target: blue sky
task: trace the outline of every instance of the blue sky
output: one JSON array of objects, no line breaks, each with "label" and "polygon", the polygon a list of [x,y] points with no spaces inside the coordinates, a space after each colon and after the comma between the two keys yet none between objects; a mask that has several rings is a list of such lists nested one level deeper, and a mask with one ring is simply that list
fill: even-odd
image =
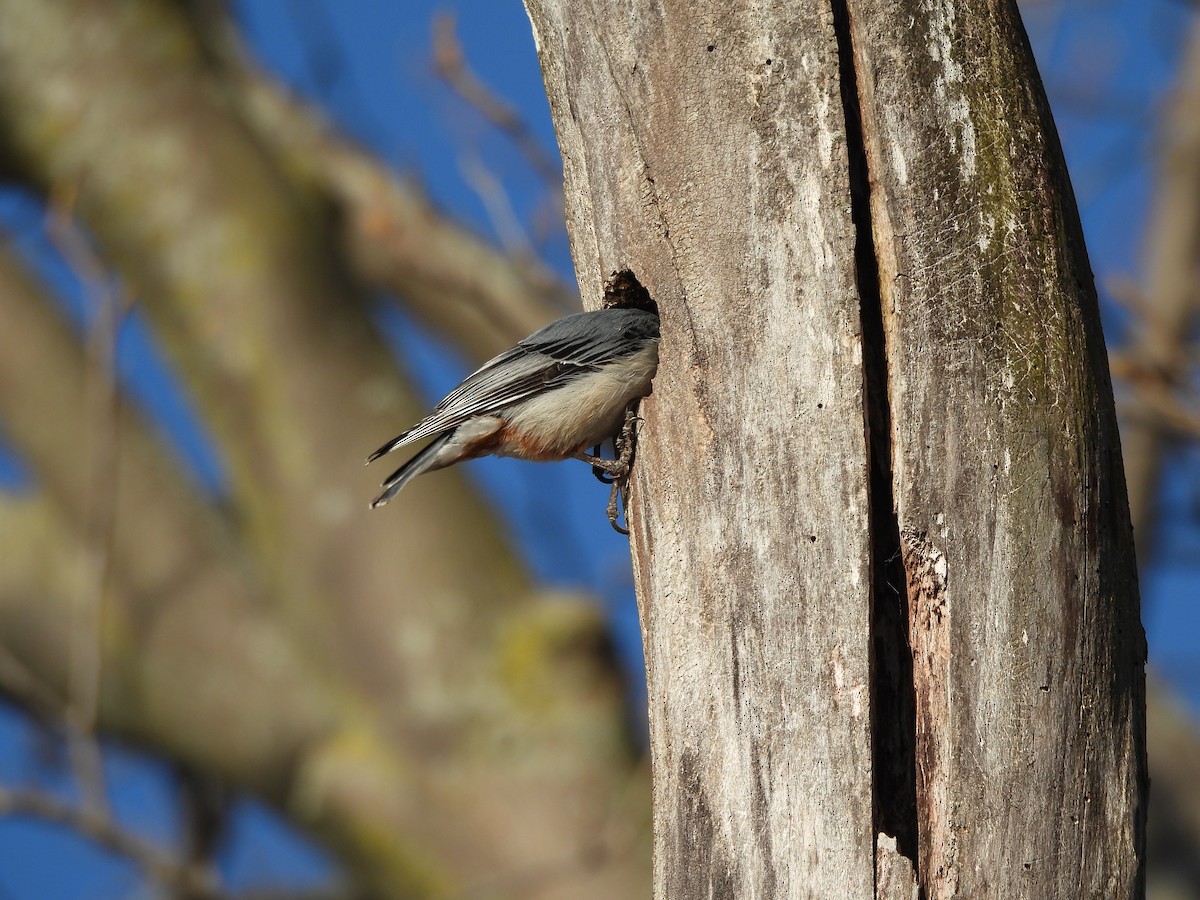
[{"label": "blue sky", "polygon": [[[420,182],[439,208],[484,234],[494,234],[493,221],[464,174],[477,159],[503,180],[518,220],[529,223],[551,200],[545,186],[514,148],[453,96],[433,75],[430,59],[431,21],[438,12],[457,12],[459,37],[471,66],[490,87],[522,111],[535,134],[554,153],[554,138],[525,12],[516,0],[445,3],[411,1],[244,0],[236,4],[250,42],[264,63],[299,91],[319,100],[337,122],[396,168]],[[1059,4],[1026,4],[1027,22],[1063,139],[1102,296],[1119,279],[1138,280],[1142,255],[1140,236],[1149,205],[1155,117],[1177,65],[1190,19],[1185,4],[1171,0],[1071,1]],[[507,460],[471,463],[473,474],[509,517],[532,566],[543,579],[590,589],[608,608],[628,666],[640,671],[640,647],[626,546],[600,514],[607,492],[576,465],[540,467]],[[1200,669],[1194,647],[1200,614],[1200,449],[1180,451],[1167,474],[1164,552],[1142,578],[1152,662],[1200,708]],[[59,828],[17,820],[0,822],[0,898],[97,898],[139,896],[137,872]],[[135,319],[123,330],[119,344],[120,372],[129,389],[158,418],[200,480],[216,492],[223,488],[220,466],[141,322]],[[312,883],[327,875],[328,866],[265,811],[247,803],[239,808],[223,868],[236,887],[288,879],[294,884]],[[172,835],[171,774],[164,766],[119,752],[108,762],[113,791],[124,820],[150,834]],[[41,212],[29,197],[0,190],[0,218],[79,319],[86,315],[78,285],[52,261],[41,233]],[[71,786],[61,780],[40,739],[18,715],[0,713],[0,782],[36,780],[69,797]],[[450,388],[469,365],[382,307],[379,320],[432,397]],[[546,259],[565,278],[572,277],[564,235],[557,229],[542,247]],[[1110,342],[1120,337],[1126,319],[1111,301],[1103,308]],[[20,485],[19,462],[0,459],[0,485]]]}]

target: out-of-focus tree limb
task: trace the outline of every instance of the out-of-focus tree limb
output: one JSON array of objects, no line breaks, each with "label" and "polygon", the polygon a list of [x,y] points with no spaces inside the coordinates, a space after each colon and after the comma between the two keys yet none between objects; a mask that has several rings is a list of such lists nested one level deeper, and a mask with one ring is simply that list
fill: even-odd
[{"label": "out-of-focus tree limb", "polygon": [[[312,183],[276,162],[232,107],[178,7],[155,0],[46,3],[14,0],[0,6],[0,135],[28,183],[46,191],[68,183],[78,196],[77,213],[148,315],[207,419],[230,476],[231,522],[211,524],[206,514],[180,541],[190,552],[160,559],[155,540],[115,550],[116,593],[128,592],[105,625],[100,727],[139,735],[150,744],[261,792],[331,844],[379,896],[401,896],[416,889],[454,892],[485,881],[495,893],[531,897],[635,897],[646,883],[646,860],[612,835],[635,816],[614,805],[613,796],[633,779],[614,670],[599,648],[601,623],[590,608],[537,598],[486,508],[453,471],[424,479],[384,513],[368,514],[364,504],[386,470],[362,471],[360,459],[419,412],[368,320]],[[11,595],[10,636],[37,677],[57,684],[64,651],[52,597],[33,577]],[[167,484],[117,511],[118,532],[146,513],[147,526],[168,515],[153,504],[193,511]],[[23,446],[58,506],[73,502],[71,486],[42,473],[65,471],[66,449],[42,463],[43,439]],[[62,438],[69,406],[43,404],[47,433]],[[70,558],[68,544],[49,529],[40,545]],[[122,462],[121,488],[144,478],[142,466]],[[22,366],[4,378],[32,379]]]},{"label": "out-of-focus tree limb", "polygon": [[[1146,241],[1146,282],[1137,330],[1121,354],[1129,371],[1127,378],[1139,396],[1169,394],[1185,383],[1192,364],[1197,313],[1200,308],[1200,168],[1200,25],[1194,29],[1176,90],[1159,129],[1160,152],[1154,201]],[[1166,427],[1153,417],[1127,417],[1123,424],[1123,453],[1139,557],[1144,566],[1154,554],[1155,516]]]},{"label": "out-of-focus tree limb", "polygon": [[489,244],[439,214],[413,185],[405,183],[328,126],[316,112],[261,73],[246,71],[240,80],[249,120],[289,163],[301,170],[338,203],[342,240],[357,271],[372,284],[396,294],[417,316],[479,360],[489,358],[552,319],[578,308],[578,299],[533,261],[519,261],[502,255]]},{"label": "out-of-focus tree limb", "polygon": [[[273,770],[282,777],[307,741],[330,730],[335,720],[332,703],[318,683],[297,694],[283,689],[306,665],[265,620],[266,608],[256,581],[225,523],[180,480],[178,470],[126,406],[119,409],[115,531],[112,546],[116,599],[104,624],[106,703],[116,690],[121,701],[103,709],[107,727],[160,746],[172,742],[190,758],[262,791],[277,788],[262,777]],[[85,474],[79,464],[86,375],[82,349],[33,281],[6,250],[0,253],[0,405],[7,436],[33,467],[42,491],[33,498],[8,500],[4,506],[6,558],[3,584],[10,627],[2,629],[7,647],[65,700],[68,692],[70,607],[56,608],[51,596],[67,603],[80,588]],[[213,674],[237,673],[228,695],[218,695],[222,705],[239,695],[242,703],[224,706],[224,714],[237,717],[241,705],[256,718],[267,707],[253,696],[254,688],[284,693],[269,735],[254,727],[231,734],[216,732],[200,713],[205,692],[194,693],[192,710],[158,708],[156,692],[139,686],[136,703],[122,691],[153,669],[160,630],[177,630],[179,616],[189,619],[187,643],[164,648],[176,673],[158,672],[158,688],[186,675],[197,685],[216,685]],[[216,647],[229,669],[201,676]],[[19,619],[44,635],[30,644],[20,639],[29,629],[15,625]],[[113,646],[137,647],[137,657],[124,658]],[[251,742],[234,750],[229,743],[241,737]],[[44,656],[29,653],[31,647],[46,648]],[[264,665],[279,664],[278,677]],[[241,648],[247,648],[244,659],[233,661]]]},{"label": "out-of-focus tree limb", "polygon": [[[101,641],[105,674],[98,719],[103,730],[212,772],[258,794],[337,851],[373,897],[420,895],[443,882],[432,855],[421,863],[426,847],[410,826],[428,799],[404,770],[391,747],[381,738],[372,712],[336,674],[313,662],[261,605],[247,607],[237,585],[182,572],[179,588],[162,597],[165,607],[148,622],[133,617],[137,592],[116,586]],[[70,529],[47,502],[31,497],[0,502],[0,531],[13,540],[11,561],[0,584],[0,628],[17,666],[45,683],[40,692],[67,696],[71,637],[69,615],[81,548]],[[0,668],[0,689],[21,702],[26,684],[11,682],[11,665]]]},{"label": "out-of-focus tree limb", "polygon": [[15,791],[0,787],[0,816],[25,815],[70,827],[99,845],[133,861],[157,882],[179,891],[179,896],[194,900],[221,900],[224,896],[210,871],[184,864],[176,856],[120,827],[109,816],[65,803],[45,793],[37,791]]},{"label": "out-of-focus tree limb", "polygon": [[1148,836],[1150,851],[1150,886],[1157,892],[1160,888],[1180,891],[1180,897],[1195,897],[1200,889],[1200,784],[1196,777],[1196,762],[1200,757],[1200,733],[1193,718],[1162,681],[1152,678],[1148,682],[1148,741],[1152,783]]},{"label": "out-of-focus tree limb", "polygon": [[[1194,440],[1195,417],[1184,401],[1189,375],[1195,364],[1195,326],[1200,293],[1197,289],[1200,260],[1200,28],[1194,30],[1175,93],[1160,126],[1161,147],[1154,200],[1146,241],[1146,284],[1136,303],[1137,327],[1130,342],[1113,355],[1118,387],[1129,402],[1122,407],[1123,457],[1138,555],[1143,572],[1155,555],[1155,533],[1163,455],[1168,443],[1183,434]],[[1186,897],[1200,888],[1200,793],[1197,789],[1194,761],[1200,757],[1200,737],[1193,721],[1162,682],[1152,678],[1147,681],[1147,725],[1151,796],[1148,835],[1148,878],[1156,892],[1182,889]]]},{"label": "out-of-focus tree limb", "polygon": [[[358,468],[362,455],[420,412],[362,313],[356,293],[340,270],[311,198],[289,185],[217,97],[187,32],[168,16],[117,15],[104,4],[17,4],[5,6],[4,33],[25,35],[3,46],[4,82],[13,86],[8,125],[34,179],[47,186],[68,181],[76,186],[80,214],[152,319],[202,406],[231,474],[232,496],[251,546],[272,579],[272,598],[319,624],[318,643],[339,629],[325,629],[331,586],[343,595],[338,615],[359,632],[344,648],[349,664],[382,663],[396,650],[378,647],[387,611],[406,601],[378,573],[399,548],[413,548],[405,576],[414,602],[431,579],[445,583],[454,595],[474,596],[481,585],[465,568],[443,573],[434,548],[457,546],[468,532],[476,559],[495,561],[486,582],[494,610],[527,591],[527,584],[495,530],[478,527],[490,517],[453,474],[410,492],[400,515],[366,517],[362,505],[383,473]],[[75,28],[89,31],[85,53],[71,37]],[[380,685],[395,686],[385,674]]]},{"label": "out-of-focus tree limb", "polygon": [[[336,839],[343,824],[385,818],[374,805],[402,796],[394,764],[363,699],[354,700],[355,689],[308,655],[275,619],[224,522],[178,479],[178,471],[127,409],[121,409],[119,421],[116,533],[113,537],[114,584],[101,637],[104,676],[99,719],[104,729],[166,752],[257,792],[327,839]],[[83,477],[76,457],[82,440],[84,369],[82,352],[47,300],[6,251],[0,255],[0,408],[8,436],[33,464],[42,493],[0,503],[0,532],[4,535],[6,563],[0,583],[0,627],[9,664],[0,668],[0,687],[45,714],[55,699],[68,700],[72,597],[81,587]],[[318,818],[295,806],[297,798],[318,790],[305,782],[310,772],[347,774],[356,769],[354,779],[373,778],[381,787],[377,800],[351,795],[348,803],[331,802]],[[359,753],[341,759],[333,748],[358,744]]]},{"label": "out-of-focus tree limb", "polygon": [[372,285],[392,293],[407,308],[478,361],[489,358],[556,317],[579,307],[577,295],[534,259],[513,259],[435,210],[417,187],[400,178],[335,128],[323,113],[286,89],[251,60],[225,11],[213,4],[200,16],[208,46],[213,50],[222,75],[249,126],[294,175],[306,181],[333,204],[338,233],[356,273]]}]

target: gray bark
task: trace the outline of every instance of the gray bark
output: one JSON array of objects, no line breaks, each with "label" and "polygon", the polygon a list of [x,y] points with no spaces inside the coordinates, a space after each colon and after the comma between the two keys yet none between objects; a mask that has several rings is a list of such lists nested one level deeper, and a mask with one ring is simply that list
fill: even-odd
[{"label": "gray bark", "polygon": [[655,790],[655,896],[827,896],[830,884],[846,897],[869,896],[873,885],[871,776],[868,494],[862,360],[847,156],[839,95],[837,48],[829,9],[798,6],[770,21],[764,13],[679,3],[642,14],[623,8],[529,3],[564,161],[567,213],[582,296],[596,299],[603,276],[616,269],[631,268],[659,303],[664,335],[654,394],[645,405],[634,507],[634,560],[645,632]]},{"label": "gray bark", "polygon": [[1128,897],[1141,892],[1145,789],[1144,642],[1118,433],[1092,275],[1057,137],[1014,4],[924,4],[859,0],[851,8],[887,345],[896,503],[907,573],[916,701],[920,868],[927,897]]},{"label": "gray bark", "polygon": [[914,877],[926,897],[1135,897],[1140,891],[1145,788],[1142,635],[1125,489],[1094,290],[1062,158],[1015,8],[1011,4],[835,2],[831,6],[664,2],[642,6],[527,0],[564,161],[568,222],[581,292],[594,301],[611,270],[633,270],[658,303],[664,325],[660,372],[646,404],[632,501],[633,549],[647,660],[654,778],[655,897],[909,897]]}]

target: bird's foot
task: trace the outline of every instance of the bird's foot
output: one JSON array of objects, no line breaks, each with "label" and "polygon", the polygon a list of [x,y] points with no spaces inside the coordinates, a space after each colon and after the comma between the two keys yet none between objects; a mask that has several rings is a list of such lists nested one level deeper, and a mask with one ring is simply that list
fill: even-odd
[{"label": "bird's foot", "polygon": [[623,479],[614,479],[611,486],[610,495],[606,510],[609,521],[615,531],[628,536],[630,533],[628,529],[620,524],[620,518],[623,511],[620,499],[622,495],[623,483],[627,483],[628,475]]},{"label": "bird's foot", "polygon": [[622,492],[626,492],[633,459],[637,425],[640,420],[636,413],[636,403],[632,403],[626,410],[625,419],[620,432],[613,438],[617,458],[610,460],[599,457],[600,447],[594,448],[594,454],[579,453],[576,457],[589,463],[597,479],[612,486],[607,511],[610,522],[616,531],[628,535],[629,531],[619,524],[620,513],[624,510],[621,502]]}]

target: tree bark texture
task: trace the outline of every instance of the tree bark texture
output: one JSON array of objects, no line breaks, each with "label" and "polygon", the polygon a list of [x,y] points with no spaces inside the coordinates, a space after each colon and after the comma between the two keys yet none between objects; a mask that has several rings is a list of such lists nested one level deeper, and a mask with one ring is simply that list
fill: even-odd
[{"label": "tree bark texture", "polygon": [[1142,892],[1145,801],[1144,641],[1118,433],[1093,280],[1061,151],[1015,4],[861,1],[850,6],[887,348],[896,505],[906,570],[917,714],[919,866],[929,899],[957,896],[1126,897]]},{"label": "tree bark texture", "polygon": [[598,298],[604,276],[631,269],[658,303],[664,326],[660,370],[645,410],[632,503],[633,545],[647,659],[654,780],[656,897],[780,897],[1135,897],[1141,892],[1145,804],[1144,645],[1120,452],[1095,294],[1062,155],[1013,3],[834,0],[832,5],[664,2],[642,5],[527,0],[564,161],[568,223],[583,297]]},{"label": "tree bark texture", "polygon": [[655,792],[655,892],[658,897],[870,896],[873,884],[870,713],[870,556],[862,358],[847,155],[839,91],[837,46],[828,7],[796,5],[776,19],[740,5],[664,4],[642,14],[625,7],[529,2],[564,161],[568,222],[583,297],[598,297],[601,278],[615,269],[631,268],[658,302],[664,326],[660,368],[639,447],[634,546],[647,660]]}]

